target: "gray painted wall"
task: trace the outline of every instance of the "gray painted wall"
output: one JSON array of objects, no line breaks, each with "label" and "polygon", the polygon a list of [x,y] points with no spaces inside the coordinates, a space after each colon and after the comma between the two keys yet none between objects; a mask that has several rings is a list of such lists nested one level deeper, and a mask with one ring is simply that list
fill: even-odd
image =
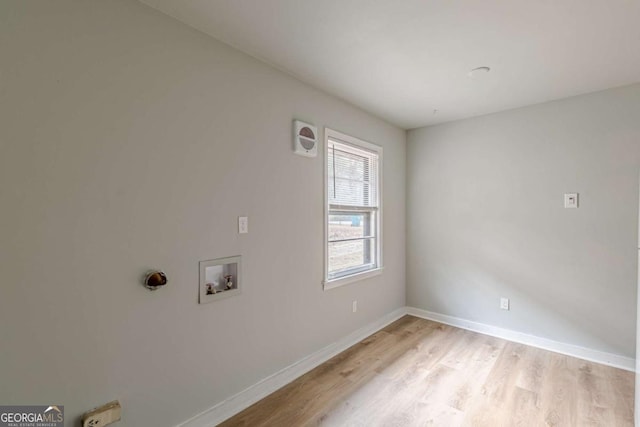
[{"label": "gray painted wall", "polygon": [[[0,298],[0,402],[4,404],[64,404],[68,415],[75,420],[83,411],[116,398],[123,404],[123,426],[168,426],[177,424],[405,304],[405,132],[339,100],[316,90],[135,1],[84,2],[59,0],[54,2],[0,2],[0,207],[0,270],[3,276]],[[292,121],[295,117],[332,128],[384,146],[384,275],[329,291],[323,292],[323,161],[292,154]],[[206,305],[197,305],[198,261],[242,254],[244,279],[242,295]],[[171,282],[167,288],[152,293],[140,286],[140,276],[150,267],[164,268]],[[236,233],[238,215],[249,215],[249,235]],[[351,314],[351,301],[358,299],[358,313]]]},{"label": "gray painted wall", "polygon": [[[640,312],[636,312],[636,364],[635,387],[635,410],[634,414],[636,427],[640,427],[640,357],[638,357],[640,354]],[[640,233],[639,231],[638,242],[639,251],[638,254],[638,264],[640,267]],[[638,299],[636,308],[640,307],[640,289],[637,296]],[[640,288],[640,268],[639,266],[638,279],[638,285]],[[640,224],[640,217],[639,222]]]},{"label": "gray painted wall", "polygon": [[[633,358],[635,351],[635,342],[638,205],[638,172],[640,168],[640,84],[486,116],[409,131],[407,152],[407,303],[411,306]],[[563,193],[580,193],[580,209],[563,209]],[[499,310],[500,296],[511,298],[511,311]]]}]

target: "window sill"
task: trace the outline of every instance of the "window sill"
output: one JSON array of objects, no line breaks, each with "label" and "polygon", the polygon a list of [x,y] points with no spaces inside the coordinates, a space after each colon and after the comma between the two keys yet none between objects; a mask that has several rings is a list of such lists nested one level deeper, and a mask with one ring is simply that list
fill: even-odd
[{"label": "window sill", "polygon": [[367,271],[346,276],[336,279],[323,281],[323,288],[326,292],[326,290],[333,289],[339,287],[358,281],[366,279],[372,277],[376,276],[381,275],[384,267],[379,267],[379,268]]}]

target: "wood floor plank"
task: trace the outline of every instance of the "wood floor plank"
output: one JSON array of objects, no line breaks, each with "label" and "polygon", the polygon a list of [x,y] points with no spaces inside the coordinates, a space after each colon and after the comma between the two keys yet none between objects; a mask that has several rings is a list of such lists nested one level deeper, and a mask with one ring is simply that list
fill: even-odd
[{"label": "wood floor plank", "polygon": [[570,426],[633,427],[634,374],[629,372],[476,333],[410,316],[405,316],[374,334],[221,424],[226,427],[235,426],[330,426],[375,427],[436,426],[457,427]]},{"label": "wood floor plank", "polygon": [[471,353],[471,357],[458,366],[462,380],[454,391],[448,402],[449,405],[461,411],[465,412],[471,410],[476,399],[482,392],[487,379],[494,367],[504,347],[504,341],[498,340],[492,337],[477,335],[481,338]]},{"label": "wood floor plank", "polygon": [[516,378],[516,386],[536,393],[540,393],[546,377],[549,360],[550,352],[532,347],[527,347],[525,352],[522,356],[521,363],[521,367]]},{"label": "wood floor plank", "polygon": [[544,383],[541,395],[541,409],[544,415],[544,420],[547,425],[551,427],[570,426],[575,426],[579,425],[577,420],[578,388],[578,367],[577,359],[571,358],[560,354],[552,353],[550,356],[550,362],[548,372],[548,376],[549,380]]}]

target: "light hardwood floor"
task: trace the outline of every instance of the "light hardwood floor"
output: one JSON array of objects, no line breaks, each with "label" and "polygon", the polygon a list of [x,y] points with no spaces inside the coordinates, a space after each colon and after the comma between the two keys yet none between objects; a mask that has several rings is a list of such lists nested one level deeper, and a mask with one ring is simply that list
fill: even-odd
[{"label": "light hardwood floor", "polygon": [[382,426],[471,426],[475,427],[550,426],[601,426],[606,427],[633,426],[634,374],[629,372],[437,323],[409,316],[405,316],[294,381],[225,422],[221,426]]}]

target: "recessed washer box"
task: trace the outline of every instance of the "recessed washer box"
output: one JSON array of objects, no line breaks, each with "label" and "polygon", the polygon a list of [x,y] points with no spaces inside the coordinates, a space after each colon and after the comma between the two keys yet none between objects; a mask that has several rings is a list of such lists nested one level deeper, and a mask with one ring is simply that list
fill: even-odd
[{"label": "recessed washer box", "polygon": [[208,303],[236,295],[241,294],[241,256],[234,256],[199,262],[200,264],[199,304]]}]

